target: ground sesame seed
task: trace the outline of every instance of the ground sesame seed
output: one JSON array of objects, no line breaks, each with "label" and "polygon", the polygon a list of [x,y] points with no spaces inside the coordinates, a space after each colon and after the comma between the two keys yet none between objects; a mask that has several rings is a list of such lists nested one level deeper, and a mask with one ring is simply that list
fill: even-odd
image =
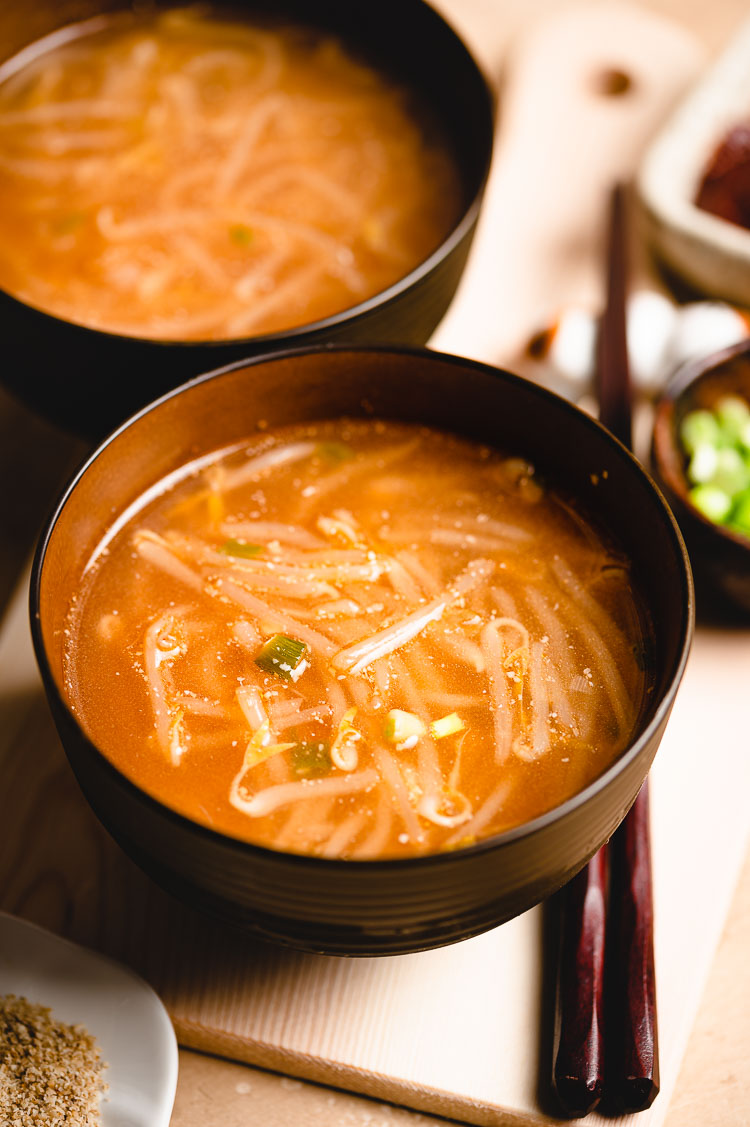
[{"label": "ground sesame seed", "polygon": [[50,1009],[13,995],[0,996],[0,1127],[101,1127],[100,1101],[106,1086],[102,1079],[103,1062],[94,1038],[83,1026],[66,1024],[53,1019]]}]

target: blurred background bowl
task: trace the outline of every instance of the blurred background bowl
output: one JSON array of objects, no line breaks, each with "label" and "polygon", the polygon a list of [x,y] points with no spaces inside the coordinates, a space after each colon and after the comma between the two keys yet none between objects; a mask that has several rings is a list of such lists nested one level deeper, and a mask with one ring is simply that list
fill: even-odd
[{"label": "blurred background bowl", "polygon": [[[86,328],[37,309],[0,290],[0,324],[9,358],[0,378],[19,399],[50,420],[87,437],[100,437],[139,407],[200,372],[275,348],[333,341],[425,344],[449,306],[464,268],[477,221],[491,159],[494,118],[493,94],[478,66],[457,33],[423,0],[382,0],[354,3],[349,0],[321,0],[312,5],[306,0],[237,0],[220,6],[220,12],[239,15],[256,13],[334,32],[357,53],[405,86],[441,125],[454,152],[462,187],[460,218],[432,254],[394,284],[370,298],[322,320],[275,333],[241,339],[209,341],[154,341]],[[6,0],[0,7],[0,42],[4,59],[69,23],[130,8],[124,0]],[[155,1],[148,11],[176,7],[174,3]]]},{"label": "blurred background bowl", "polygon": [[[267,939],[333,954],[394,954],[442,945],[482,932],[530,908],[566,883],[613,833],[637,795],[658,746],[682,675],[693,629],[692,583],[685,549],[673,516],[638,461],[588,414],[530,382],[489,366],[424,350],[341,348],[296,351],[265,357],[200,378],[171,393],[127,422],[95,451],[67,487],[42,536],[33,567],[31,609],[34,644],[48,699],[69,760],[92,807],[123,849],[162,885],[199,907]],[[632,560],[632,580],[653,620],[652,691],[628,748],[596,781],[555,809],[525,825],[456,851],[389,861],[340,861],[265,849],[207,829],[167,809],[126,779],[87,738],[63,695],[63,632],[70,603],[90,554],[114,519],[153,483],[188,460],[248,437],[261,419],[271,428],[287,423],[369,415],[427,424],[496,446],[531,461],[542,476],[578,502]]]},{"label": "blurred background bowl", "polygon": [[652,447],[654,472],[673,510],[684,535],[695,574],[702,608],[704,593],[708,601],[717,594],[732,606],[750,614],[750,538],[710,520],[692,504],[688,495],[690,484],[687,477],[687,455],[679,436],[682,421],[689,412],[698,409],[712,409],[723,396],[739,396],[750,404],[750,339],[685,365],[674,376],[656,406]]},{"label": "blurred background bowl", "polygon": [[646,235],[659,261],[671,275],[696,292],[750,307],[750,230],[697,206],[696,197],[707,169],[721,143],[733,127],[750,121],[750,19],[734,33],[727,48],[685,98],[652,141],[639,168],[637,183]]}]

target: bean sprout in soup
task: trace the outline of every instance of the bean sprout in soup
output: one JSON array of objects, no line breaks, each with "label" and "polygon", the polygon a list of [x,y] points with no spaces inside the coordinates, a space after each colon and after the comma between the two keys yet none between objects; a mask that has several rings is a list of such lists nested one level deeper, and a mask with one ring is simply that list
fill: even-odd
[{"label": "bean sprout in soup", "polygon": [[649,689],[643,666],[651,635],[631,586],[628,562],[565,497],[548,486],[527,462],[431,429],[380,421],[337,421],[278,431],[185,468],[128,514],[96,548],[70,612],[65,668],[66,695],[83,728],[109,759],[140,788],[191,819],[235,837],[284,850],[355,859],[405,856],[455,848],[521,824],[561,803],[599,775],[627,745]]},{"label": "bean sprout in soup", "polygon": [[402,278],[435,250],[459,218],[461,189],[446,139],[403,89],[351,54],[332,36],[290,27],[249,26],[186,10],[166,13],[145,21],[112,18],[16,67],[0,85],[0,286],[26,302],[70,321],[120,334],[159,339],[231,339],[288,329],[346,310]]}]

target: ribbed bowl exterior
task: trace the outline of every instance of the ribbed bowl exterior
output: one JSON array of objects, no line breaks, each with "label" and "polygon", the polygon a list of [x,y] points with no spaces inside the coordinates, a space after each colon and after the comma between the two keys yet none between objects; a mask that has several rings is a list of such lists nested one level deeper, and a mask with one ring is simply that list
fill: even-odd
[{"label": "ribbed bowl exterior", "polygon": [[122,848],[164,888],[194,905],[263,939],[321,953],[341,955],[377,955],[405,953],[455,942],[497,926],[545,899],[570,879],[619,825],[636,796],[658,746],[667,717],[613,783],[565,815],[540,826],[536,831],[494,841],[483,847],[409,861],[373,863],[335,862],[238,846],[233,840],[209,834],[150,801],[110,770],[99,752],[69,726],[65,712],[55,709],[55,719],[76,776],[95,813]]},{"label": "ribbed bowl exterior", "polygon": [[[658,747],[685,663],[692,630],[692,586],[686,554],[676,524],[655,486],[628,452],[588,416],[565,401],[510,373],[424,350],[378,349],[355,350],[348,347],[277,354],[196,380],[139,414],[99,447],[69,484],[41,539],[33,569],[31,595],[32,634],[47,694],[68,757],[90,804],[117,841],[156,880],[189,902],[263,937],[313,951],[357,955],[393,954],[438,946],[482,932],[528,909],[564,884],[610,836],[634,800]],[[610,530],[631,558],[634,581],[653,620],[652,693],[629,749],[585,791],[532,823],[470,847],[410,860],[346,862],[282,853],[235,840],[198,825],[169,810],[134,786],[92,745],[66,705],[62,689],[62,635],[67,609],[87,558],[108,524],[149,485],[189,459],[249,435],[260,418],[271,427],[290,421],[370,414],[444,427],[528,458]]]}]

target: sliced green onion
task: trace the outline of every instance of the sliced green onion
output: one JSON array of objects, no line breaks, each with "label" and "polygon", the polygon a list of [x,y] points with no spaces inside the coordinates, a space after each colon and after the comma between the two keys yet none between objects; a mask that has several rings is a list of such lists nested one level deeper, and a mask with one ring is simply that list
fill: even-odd
[{"label": "sliced green onion", "polygon": [[739,451],[730,447],[719,449],[717,457],[717,469],[710,479],[712,484],[728,493],[730,497],[743,491],[750,483],[750,468]]},{"label": "sliced green onion", "polygon": [[220,552],[230,556],[244,558],[252,558],[258,555],[263,550],[263,546],[249,543],[233,539],[228,539],[219,549]]},{"label": "sliced green onion", "polygon": [[750,485],[750,403],[739,395],[725,395],[718,399],[711,410],[700,409],[689,412],[681,422],[679,436],[688,457],[686,475],[690,486],[689,497],[693,505],[708,519],[715,523],[726,525],[742,535],[750,535]]},{"label": "sliced green onion", "polygon": [[297,778],[310,778],[319,777],[328,773],[332,768],[332,762],[328,742],[322,741],[320,742],[302,742],[296,745],[291,753],[292,769]]},{"label": "sliced green onion", "polygon": [[339,441],[324,441],[317,444],[315,452],[318,456],[330,462],[335,464],[349,460],[353,458],[355,454],[354,450],[349,444]]},{"label": "sliced green onion", "polygon": [[695,486],[689,493],[689,497],[693,505],[712,522],[723,523],[729,515],[732,506],[730,497],[725,491],[713,485],[705,484]]},{"label": "sliced green onion", "polygon": [[743,424],[738,435],[738,444],[744,451],[746,455],[750,452],[750,418],[748,421]]},{"label": "sliced green onion", "polygon": [[75,211],[60,217],[54,225],[55,234],[62,236],[72,233],[79,229],[86,220],[87,216],[85,212]]},{"label": "sliced green onion", "polygon": [[719,450],[712,444],[703,441],[695,447],[687,469],[689,480],[694,484],[700,484],[710,481],[716,473],[719,461]]},{"label": "sliced green onion", "polygon": [[252,242],[253,236],[252,230],[248,227],[240,224],[229,227],[229,237],[235,244],[242,247],[246,247]]},{"label": "sliced green onion", "polygon": [[296,681],[308,664],[304,656],[308,648],[305,643],[282,634],[276,634],[267,641],[255,659],[255,663],[265,672],[277,675],[285,680]]},{"label": "sliced green onion", "polygon": [[750,421],[750,407],[746,401],[738,396],[729,395],[721,397],[716,403],[715,412],[719,424],[726,435],[735,440],[739,438],[745,425]]},{"label": "sliced green onion", "polygon": [[464,722],[455,711],[431,723],[430,728],[431,735],[436,739],[441,739],[464,730],[466,726]]},{"label": "sliced green onion", "polygon": [[427,729],[423,721],[415,714],[403,710],[395,709],[388,713],[384,727],[384,736],[387,741],[403,747],[412,746],[426,733]]},{"label": "sliced green onion", "polygon": [[735,501],[734,506],[729,518],[728,524],[734,530],[746,536],[750,536],[750,489],[746,489]]},{"label": "sliced green onion", "polygon": [[718,422],[713,413],[707,410],[694,410],[685,415],[681,423],[679,433],[681,443],[688,453],[693,454],[700,445],[704,444],[715,445],[719,444],[721,436],[721,430]]}]

